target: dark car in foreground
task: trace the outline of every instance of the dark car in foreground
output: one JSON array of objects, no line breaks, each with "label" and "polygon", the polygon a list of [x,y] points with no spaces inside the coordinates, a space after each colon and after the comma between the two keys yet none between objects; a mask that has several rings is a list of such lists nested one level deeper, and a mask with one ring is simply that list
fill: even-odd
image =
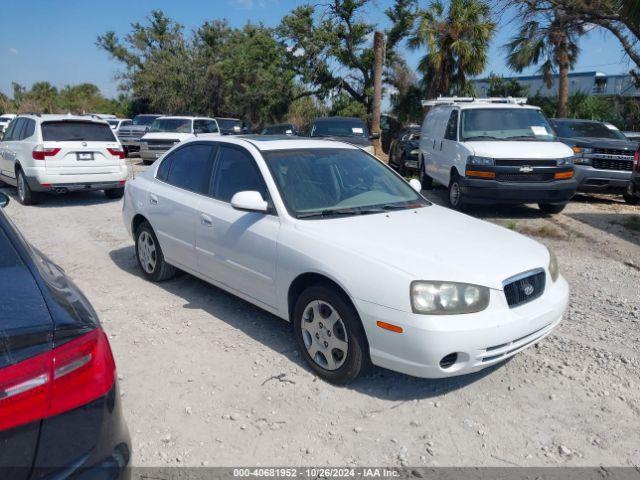
[{"label": "dark car in foreground", "polygon": [[635,153],[633,162],[632,173],[631,179],[624,194],[624,198],[627,203],[634,205],[640,204],[640,144]]},{"label": "dark car in foreground", "polygon": [[359,147],[363,149],[372,155],[376,154],[371,140],[378,138],[380,134],[370,135],[367,126],[361,119],[353,117],[324,117],[315,119],[312,124],[309,133],[309,137],[324,138],[329,138],[346,142]]},{"label": "dark car in foreground", "polygon": [[616,127],[607,123],[588,120],[566,119],[553,119],[551,123],[561,141],[570,146],[574,151],[575,177],[578,184],[578,192],[624,193],[631,178],[633,156],[637,146],[636,142],[629,141]]},{"label": "dark car in foreground", "polygon": [[398,132],[397,136],[392,140],[389,149],[389,165],[398,171],[401,175],[405,176],[410,173],[419,171],[418,163],[420,134],[421,130],[421,125],[409,125]]},{"label": "dark car in foreground", "polygon": [[[130,440],[121,409],[114,361],[106,334],[102,329],[95,312],[85,297],[59,267],[25,241],[4,213],[0,210],[0,478],[16,480],[83,478],[116,479],[129,478]],[[8,203],[8,197],[0,192],[0,208]]]}]

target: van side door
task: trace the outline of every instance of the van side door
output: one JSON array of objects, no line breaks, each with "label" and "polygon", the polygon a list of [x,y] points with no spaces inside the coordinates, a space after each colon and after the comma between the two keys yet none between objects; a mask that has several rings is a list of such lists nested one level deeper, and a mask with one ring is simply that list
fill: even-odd
[{"label": "van side door", "polygon": [[455,168],[461,176],[464,176],[466,162],[466,158],[461,162],[459,143],[458,129],[460,112],[459,109],[454,107],[450,112],[441,144],[441,158],[442,174],[443,178],[449,178],[452,168]]}]

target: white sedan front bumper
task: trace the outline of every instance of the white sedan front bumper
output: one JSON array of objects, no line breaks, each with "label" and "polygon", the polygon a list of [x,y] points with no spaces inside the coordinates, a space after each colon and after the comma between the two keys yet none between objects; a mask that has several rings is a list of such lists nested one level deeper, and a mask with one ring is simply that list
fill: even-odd
[{"label": "white sedan front bumper", "polygon": [[[473,314],[429,316],[404,312],[361,300],[354,300],[361,317],[369,343],[371,360],[376,365],[413,376],[428,378],[440,378],[476,372],[508,358],[545,337],[558,325],[568,305],[569,286],[562,276],[554,283],[547,277],[547,286],[544,294],[532,302],[510,309],[501,290],[492,290],[490,305],[487,310]],[[403,333],[396,333],[376,326],[379,321],[402,327]],[[455,363],[445,368],[441,367],[441,360],[449,354],[457,354]]]}]

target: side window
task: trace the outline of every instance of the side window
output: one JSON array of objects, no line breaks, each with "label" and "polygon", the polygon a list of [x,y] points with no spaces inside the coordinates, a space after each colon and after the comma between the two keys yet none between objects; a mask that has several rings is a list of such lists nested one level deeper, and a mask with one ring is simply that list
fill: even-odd
[{"label": "side window", "polygon": [[[213,161],[213,157],[212,153],[214,146],[210,144],[192,144],[179,149],[171,155],[171,163],[168,174],[166,178],[166,182],[177,187],[197,193],[206,194],[209,190]],[[161,167],[170,159],[165,159]]]},{"label": "side window", "polygon": [[458,109],[453,109],[449,118],[446,129],[444,137],[446,139],[454,141],[457,141],[458,123]]},{"label": "side window", "polygon": [[26,119],[26,123],[21,136],[21,139],[31,137],[35,132],[35,121],[31,119]]},{"label": "side window", "polygon": [[5,133],[4,131],[3,141],[8,141],[12,139],[13,130],[15,129],[15,126],[17,122],[14,118],[9,124],[6,128]]},{"label": "side window", "polygon": [[194,120],[194,132],[201,133],[214,133],[218,132],[217,123],[211,120]]},{"label": "side window", "polygon": [[223,201],[229,202],[234,195],[241,191],[258,191],[264,200],[268,200],[267,189],[261,174],[251,155],[246,151],[234,148],[225,147],[221,147],[216,172],[214,179],[214,189],[213,193],[216,198]]},{"label": "side window", "polygon": [[167,181],[172,162],[174,157],[179,151],[169,155],[163,159],[156,173],[156,178],[162,181]]},{"label": "side window", "polygon": [[11,129],[8,133],[6,140],[10,140],[15,141],[20,139],[20,134],[24,125],[24,118],[18,118],[12,122],[13,129]]}]

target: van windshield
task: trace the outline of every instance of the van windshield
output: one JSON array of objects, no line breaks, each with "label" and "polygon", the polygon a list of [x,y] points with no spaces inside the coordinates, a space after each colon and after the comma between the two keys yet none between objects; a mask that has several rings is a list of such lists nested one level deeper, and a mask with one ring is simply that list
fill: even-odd
[{"label": "van windshield", "polygon": [[475,108],[462,110],[461,131],[461,141],[503,141],[507,140],[542,141],[551,141],[555,139],[554,131],[540,110],[529,108]]}]

